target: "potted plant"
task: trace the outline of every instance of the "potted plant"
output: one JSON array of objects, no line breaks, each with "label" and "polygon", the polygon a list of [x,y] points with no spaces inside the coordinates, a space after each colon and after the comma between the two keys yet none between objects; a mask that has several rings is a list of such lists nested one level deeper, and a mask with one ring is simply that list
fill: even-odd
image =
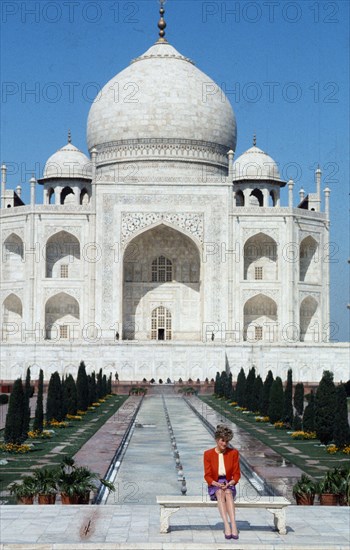
[{"label": "potted plant", "polygon": [[36,487],[36,492],[38,495],[38,504],[54,504],[56,500],[57,489],[57,485],[58,473],[57,468],[46,468],[42,469],[39,469],[34,472],[33,476]]},{"label": "potted plant", "polygon": [[95,473],[85,466],[77,467],[73,458],[67,457],[62,461],[58,476],[58,486],[61,493],[61,500],[62,504],[89,504],[90,492],[95,491],[98,487],[100,482],[107,487],[110,491],[115,491],[113,484],[101,478]]},{"label": "potted plant", "polygon": [[10,485],[10,494],[15,495],[18,504],[33,504],[36,493],[36,485],[33,476],[25,476],[20,483],[14,482]]},{"label": "potted plant", "polygon": [[296,505],[313,505],[316,492],[316,486],[314,482],[306,474],[302,474],[301,478],[294,484],[293,489],[293,495],[296,501]]},{"label": "potted plant", "polygon": [[317,487],[317,492],[319,496],[320,505],[338,505],[340,487],[341,483],[341,477],[335,468],[334,470],[328,470],[322,480],[318,482]]},{"label": "potted plant", "polygon": [[340,478],[339,481],[338,493],[339,501],[339,505],[346,506],[350,506],[350,467],[343,467],[337,469]]}]

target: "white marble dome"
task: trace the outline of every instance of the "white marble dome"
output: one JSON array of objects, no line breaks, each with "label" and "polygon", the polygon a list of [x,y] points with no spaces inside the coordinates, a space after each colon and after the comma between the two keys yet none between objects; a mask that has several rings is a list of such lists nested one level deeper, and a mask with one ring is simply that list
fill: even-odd
[{"label": "white marble dome", "polygon": [[[89,150],[95,146],[99,153],[124,144],[145,144],[161,142],[172,148],[174,144],[200,146],[206,145],[226,156],[228,149],[236,149],[236,121],[230,102],[217,84],[167,42],[158,42],[107,83],[95,100],[90,110],[87,128],[87,138]],[[141,148],[137,154],[142,157],[146,153]]]},{"label": "white marble dome", "polygon": [[44,170],[43,177],[40,181],[56,178],[75,178],[92,180],[92,167],[90,159],[81,151],[70,142],[67,143],[67,144],[52,155],[46,162]]},{"label": "white marble dome", "polygon": [[284,183],[281,179],[277,163],[267,154],[258,147],[254,145],[235,160],[233,164],[233,181],[264,181],[262,182],[270,181]]}]

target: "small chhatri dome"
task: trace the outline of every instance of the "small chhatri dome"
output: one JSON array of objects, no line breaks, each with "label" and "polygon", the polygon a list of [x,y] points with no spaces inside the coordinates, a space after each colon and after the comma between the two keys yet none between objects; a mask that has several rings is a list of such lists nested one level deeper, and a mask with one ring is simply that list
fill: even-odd
[{"label": "small chhatri dome", "polygon": [[240,182],[251,181],[260,182],[274,182],[285,186],[285,182],[281,179],[277,163],[266,153],[256,146],[256,135],[254,135],[253,141],[255,144],[240,156],[239,156],[233,164],[233,182]]},{"label": "small chhatri dome", "polygon": [[92,171],[91,162],[86,155],[71,143],[71,134],[69,129],[68,138],[68,143],[51,156],[47,161],[45,165],[43,176],[44,177],[37,181],[44,184],[44,180],[61,178],[68,179],[74,178],[78,179],[91,180],[92,176]]}]

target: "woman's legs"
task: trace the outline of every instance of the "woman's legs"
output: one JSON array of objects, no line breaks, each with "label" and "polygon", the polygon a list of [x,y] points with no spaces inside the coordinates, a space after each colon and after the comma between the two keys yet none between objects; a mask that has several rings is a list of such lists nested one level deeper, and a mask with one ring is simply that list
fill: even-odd
[{"label": "woman's legs", "polygon": [[228,512],[227,508],[226,501],[225,491],[224,491],[220,489],[216,491],[216,495],[218,504],[218,507],[219,511],[224,523],[224,528],[226,536],[231,534],[231,529],[228,520]]},{"label": "woman's legs", "polygon": [[224,495],[226,507],[227,512],[230,519],[232,532],[233,535],[237,535],[238,531],[235,519],[235,509],[233,497],[232,493],[229,489],[224,492]]}]

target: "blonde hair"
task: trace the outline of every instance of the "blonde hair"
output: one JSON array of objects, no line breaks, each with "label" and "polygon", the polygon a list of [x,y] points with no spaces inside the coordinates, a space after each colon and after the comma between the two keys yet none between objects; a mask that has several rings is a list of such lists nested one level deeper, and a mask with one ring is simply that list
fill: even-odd
[{"label": "blonde hair", "polygon": [[215,435],[215,440],[222,439],[228,442],[228,441],[232,440],[233,436],[233,431],[227,426],[223,424],[219,424],[216,428]]}]

